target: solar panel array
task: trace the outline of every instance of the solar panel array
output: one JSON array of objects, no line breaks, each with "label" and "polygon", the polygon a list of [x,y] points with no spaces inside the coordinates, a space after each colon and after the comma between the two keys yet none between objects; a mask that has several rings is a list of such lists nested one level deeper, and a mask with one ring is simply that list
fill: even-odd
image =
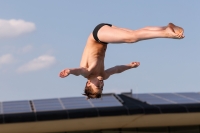
[{"label": "solar panel array", "polygon": [[36,112],[49,111],[50,111],[75,109],[91,108],[100,107],[105,107],[122,106],[122,104],[111,94],[107,95],[103,95],[101,99],[90,99],[88,100],[84,97],[78,97],[64,98],[46,99],[39,100],[25,101],[16,101],[4,102],[0,102],[0,114],[20,113]]},{"label": "solar panel array", "polygon": [[[23,101],[0,102],[0,114],[21,113],[35,112],[48,111],[64,110],[77,109],[106,107],[123,106],[123,104],[112,94],[106,94],[108,95],[103,95],[102,98],[98,99],[92,99],[86,100],[86,98],[84,97],[77,97],[65,98],[45,99],[41,100]],[[146,102],[149,104],[155,105],[176,104],[187,104],[200,103],[200,93],[150,93],[148,94],[132,94],[132,97],[141,101]]]},{"label": "solar panel array", "polygon": [[200,93],[149,93],[147,94],[132,94],[132,97],[141,101],[146,102],[149,104],[155,105],[168,104],[189,104],[200,103]]},{"label": "solar panel array", "polygon": [[88,100],[91,104],[93,107],[109,107],[118,106],[122,106],[122,102],[121,104],[113,95],[112,97],[109,95],[104,95],[102,98],[98,99],[90,99]]},{"label": "solar panel array", "polygon": [[62,110],[63,108],[60,103],[58,99],[46,99],[42,100],[35,100],[31,101],[33,102],[33,104],[35,111],[49,111],[58,110]]},{"label": "solar panel array", "polygon": [[5,114],[14,113],[19,113],[32,112],[32,111],[29,101],[12,101],[8,102],[2,102],[1,105],[1,113]]},{"label": "solar panel array", "polygon": [[93,106],[88,102],[89,101],[85,99],[87,98],[82,97],[75,97],[77,98],[74,97],[72,98],[62,98],[60,99],[62,102],[65,109],[77,109],[86,108],[90,108]]},{"label": "solar panel array", "polygon": [[88,99],[87,101],[85,97],[69,98],[62,98],[60,99],[65,109],[79,109],[84,108],[101,107],[109,107],[118,106],[122,106],[122,104],[112,95],[103,95],[102,98],[98,99]]},{"label": "solar panel array", "polygon": [[0,114],[2,114],[3,113],[2,102],[0,102]]}]

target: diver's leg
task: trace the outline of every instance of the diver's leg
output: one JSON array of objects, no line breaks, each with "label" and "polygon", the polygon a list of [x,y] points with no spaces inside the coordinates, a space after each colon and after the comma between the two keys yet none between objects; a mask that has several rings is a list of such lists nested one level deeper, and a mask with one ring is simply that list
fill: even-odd
[{"label": "diver's leg", "polygon": [[[143,28],[136,30],[132,30],[121,28],[114,26],[111,27],[106,25],[100,28],[97,35],[100,41],[108,43],[132,43],[137,42],[143,40],[158,38],[169,38],[180,39],[184,37],[183,34],[183,29],[174,25],[170,23],[166,28],[160,27],[153,27]],[[150,29],[155,29],[153,30],[148,30]],[[155,30],[156,29],[158,30]]]}]

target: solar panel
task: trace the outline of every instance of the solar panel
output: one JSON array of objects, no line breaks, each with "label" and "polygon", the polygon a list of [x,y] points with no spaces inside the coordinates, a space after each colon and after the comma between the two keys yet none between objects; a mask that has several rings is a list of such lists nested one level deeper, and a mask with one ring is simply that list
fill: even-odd
[{"label": "solar panel", "polygon": [[29,101],[12,101],[10,102],[2,102],[2,113],[6,114],[13,113],[21,113],[32,112],[32,111]]},{"label": "solar panel", "polygon": [[122,106],[122,104],[111,94],[106,94],[102,95],[102,98],[98,99],[88,99],[87,101],[85,97],[81,97],[65,98],[61,98],[61,101],[63,105],[65,108],[66,109],[78,109],[85,108],[102,107],[109,107],[118,106]]},{"label": "solar panel", "polygon": [[134,98],[144,102],[148,102],[146,103],[156,105],[161,104],[187,104],[200,103],[200,94],[198,93],[150,93],[148,94],[132,94],[132,95]]},{"label": "solar panel", "polygon": [[98,99],[89,99],[89,100],[94,107],[109,107],[118,106],[122,106],[122,104],[111,94],[109,95],[102,95],[102,98]]},{"label": "solar panel", "polygon": [[186,103],[195,103],[195,101],[184,97],[182,97],[179,95],[172,93],[162,93],[158,94],[153,94],[160,97],[166,99],[173,101],[175,103],[181,104]]},{"label": "solar panel", "polygon": [[199,103],[200,101],[200,93],[194,93],[190,92],[192,93],[176,93],[179,95],[190,99],[195,101]]},{"label": "solar panel", "polygon": [[147,102],[149,104],[171,104],[171,101],[164,99],[163,99],[159,97],[157,97],[152,94],[133,94],[132,96],[136,99],[141,100],[139,101]]},{"label": "solar panel", "polygon": [[76,109],[87,108],[91,108],[92,106],[88,100],[87,101],[85,97],[73,97],[71,98],[62,98],[60,99],[65,109]]},{"label": "solar panel", "polygon": [[50,111],[59,110],[63,110],[64,109],[61,104],[59,100],[60,99],[45,99],[43,100],[35,100],[31,101],[33,102],[33,104],[35,111]]},{"label": "solar panel", "polygon": [[3,114],[2,102],[0,102],[0,114]]}]

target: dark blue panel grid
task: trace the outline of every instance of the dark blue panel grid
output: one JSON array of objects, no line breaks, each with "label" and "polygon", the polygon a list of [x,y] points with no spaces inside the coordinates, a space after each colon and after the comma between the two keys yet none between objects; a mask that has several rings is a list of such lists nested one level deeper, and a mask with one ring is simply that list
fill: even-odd
[{"label": "dark blue panel grid", "polygon": [[144,102],[148,102],[146,103],[150,104],[160,105],[165,104],[187,104],[200,103],[200,94],[198,93],[150,93],[148,94],[134,94],[132,95],[134,98]]},{"label": "dark blue panel grid", "polygon": [[35,100],[31,101],[33,102],[33,104],[35,111],[38,111],[36,112],[41,111],[52,111],[59,110],[63,110],[64,108],[59,100],[60,99],[45,99],[43,100]]},{"label": "dark blue panel grid", "polygon": [[181,96],[189,99],[194,101],[198,103],[200,103],[200,93],[195,93],[192,92],[188,93],[176,93]]},{"label": "dark blue panel grid", "polygon": [[2,102],[0,102],[0,114],[3,114],[3,111]]},{"label": "dark blue panel grid", "polygon": [[102,95],[102,98],[98,99],[89,99],[89,100],[91,103],[93,107],[111,107],[118,106],[122,106],[122,105],[112,94],[110,95]]},{"label": "dark blue panel grid", "polygon": [[167,99],[174,102],[176,104],[182,104],[193,103],[197,103],[195,101],[185,97],[179,95],[175,93],[159,93],[161,94],[157,93],[159,94],[153,94],[160,97],[164,99]]},{"label": "dark blue panel grid", "polygon": [[157,97],[152,94],[132,94],[133,98],[137,99],[141,101],[146,102],[149,104],[171,104],[173,103],[169,100],[163,99],[159,97]]},{"label": "dark blue panel grid", "polygon": [[75,109],[88,108],[92,108],[92,106],[89,102],[85,97],[74,97],[70,98],[62,98],[60,99],[65,109]]},{"label": "dark blue panel grid", "polygon": [[23,113],[32,112],[32,111],[29,101],[12,101],[10,102],[2,102],[2,113],[6,114],[13,113]]}]

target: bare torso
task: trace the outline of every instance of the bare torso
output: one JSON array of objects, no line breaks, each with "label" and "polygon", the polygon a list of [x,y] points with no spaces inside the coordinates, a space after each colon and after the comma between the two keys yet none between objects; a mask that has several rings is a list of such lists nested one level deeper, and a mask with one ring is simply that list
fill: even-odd
[{"label": "bare torso", "polygon": [[107,48],[107,44],[103,44],[96,42],[93,38],[92,34],[91,34],[88,39],[84,50],[82,56],[81,62],[80,63],[80,67],[84,67],[85,68],[89,71],[90,71],[90,75],[89,76],[93,75],[94,76],[99,76],[104,77],[104,63],[105,53]]}]

